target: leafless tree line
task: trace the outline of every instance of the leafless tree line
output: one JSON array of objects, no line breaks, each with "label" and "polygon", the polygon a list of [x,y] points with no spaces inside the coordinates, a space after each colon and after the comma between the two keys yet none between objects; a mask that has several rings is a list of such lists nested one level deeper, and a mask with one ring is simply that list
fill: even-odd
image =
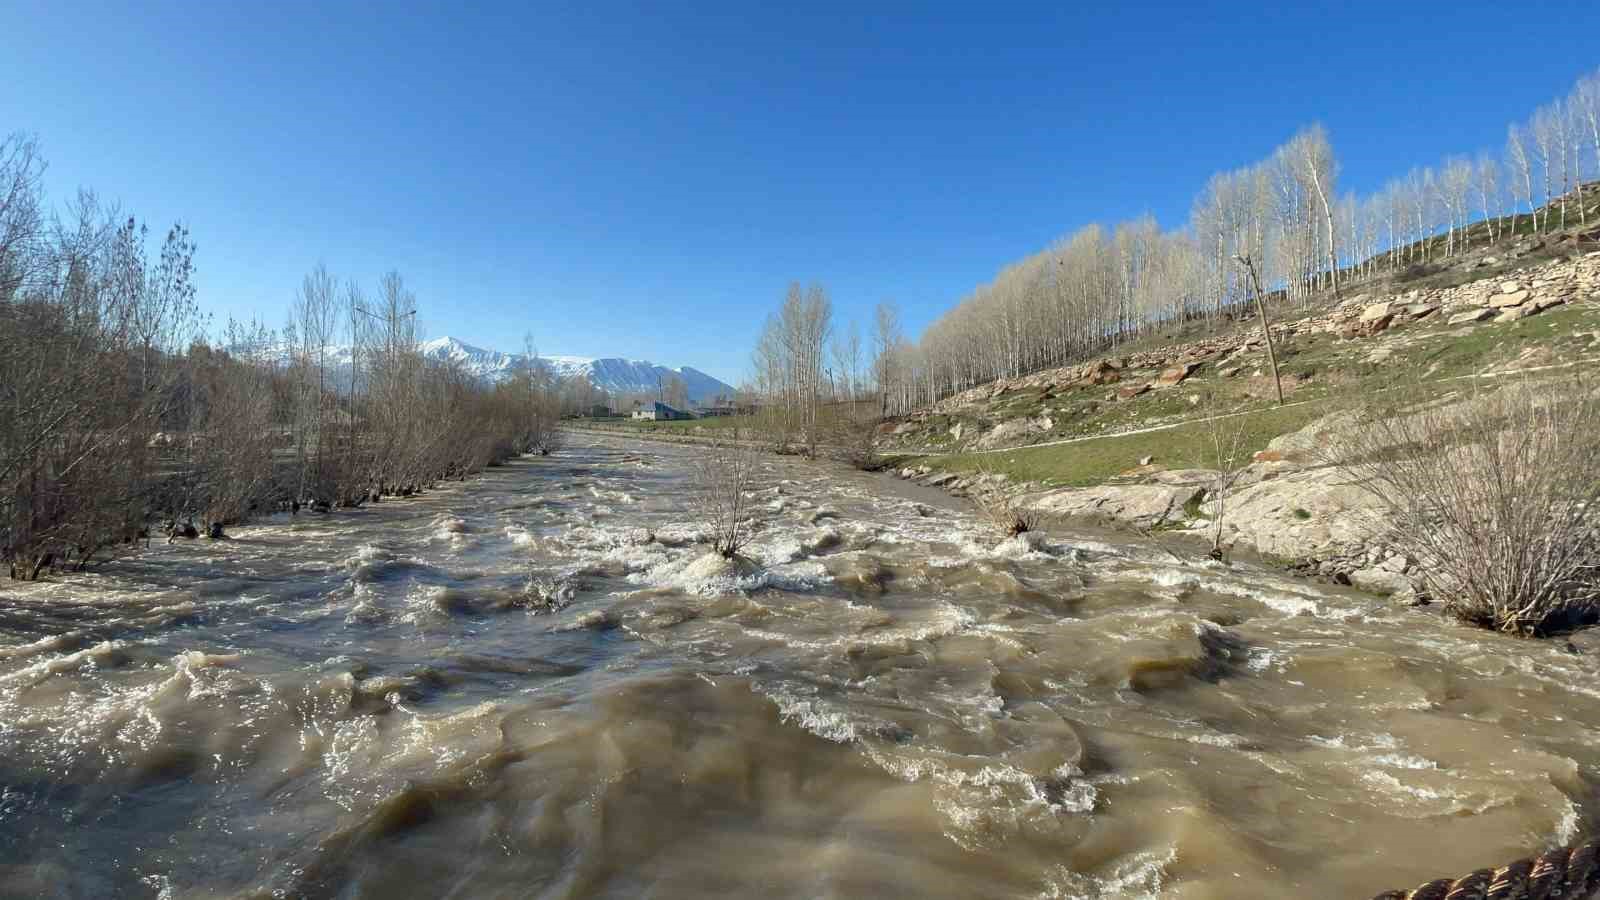
[{"label": "leafless tree line", "polygon": [[486,386],[457,366],[423,357],[416,338],[416,299],[396,272],[384,277],[372,301],[355,282],[341,284],[320,265],[305,278],[281,332],[252,321],[213,327],[195,297],[193,241],[181,225],[167,232],[156,260],[148,258],[146,229],[85,191],[59,214],[47,210],[41,184],[44,162],[33,139],[17,134],[0,140],[0,557],[13,577],[32,578],[52,568],[83,565],[164,525],[174,534],[213,533],[263,509],[352,506],[466,475],[520,453],[553,448],[560,400],[547,373],[533,362],[499,385]]},{"label": "leafless tree line", "polygon": [[1451,157],[1438,167],[1419,167],[1367,198],[1338,192],[1338,161],[1322,126],[1307,127],[1259,163],[1212,177],[1195,201],[1185,228],[1164,232],[1150,216],[1112,226],[1090,225],[1003,269],[929,327],[918,342],[878,346],[874,372],[886,414],[902,412],[981,383],[1074,362],[1178,322],[1249,315],[1247,276],[1237,259],[1252,259],[1274,303],[1307,306],[1359,282],[1452,257],[1507,235],[1587,225],[1596,212],[1580,188],[1600,172],[1600,71],[1581,79],[1568,96],[1538,110],[1527,124],[1512,126],[1504,156]]},{"label": "leafless tree line", "polygon": [[894,305],[881,303],[876,313],[876,334],[867,346],[855,322],[841,332],[835,329],[831,299],[823,286],[814,284],[804,289],[794,282],[776,311],[768,317],[752,357],[753,382],[741,391],[741,402],[755,405],[759,410],[758,432],[777,449],[796,448],[813,457],[822,449],[864,468],[873,464],[872,433],[889,406],[890,371],[894,354],[904,349]]}]

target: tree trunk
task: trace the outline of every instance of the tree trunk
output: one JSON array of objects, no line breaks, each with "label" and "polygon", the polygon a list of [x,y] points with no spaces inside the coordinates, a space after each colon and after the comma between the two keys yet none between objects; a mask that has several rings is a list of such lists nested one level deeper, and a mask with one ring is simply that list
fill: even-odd
[{"label": "tree trunk", "polygon": [[1274,383],[1277,401],[1280,406],[1285,402],[1275,354],[1275,349],[1270,331],[1270,326],[1264,303],[1264,297],[1252,261],[1249,257],[1243,257],[1242,261],[1247,268],[1254,290],[1257,310],[1269,359],[1269,364]]}]

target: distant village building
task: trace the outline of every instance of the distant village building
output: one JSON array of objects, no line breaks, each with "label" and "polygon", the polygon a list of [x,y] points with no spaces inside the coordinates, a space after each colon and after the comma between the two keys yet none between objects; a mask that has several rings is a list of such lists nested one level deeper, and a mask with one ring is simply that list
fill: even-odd
[{"label": "distant village building", "polygon": [[731,405],[714,405],[697,407],[694,411],[697,416],[703,418],[735,415],[737,412],[736,408]]},{"label": "distant village building", "polygon": [[632,413],[632,418],[640,420],[680,420],[694,418],[691,414],[687,413],[660,401],[655,401],[650,404],[643,406]]}]

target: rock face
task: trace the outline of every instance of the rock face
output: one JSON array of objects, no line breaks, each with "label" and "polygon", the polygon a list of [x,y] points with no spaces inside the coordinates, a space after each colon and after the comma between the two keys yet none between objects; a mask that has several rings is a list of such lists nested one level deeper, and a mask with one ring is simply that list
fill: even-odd
[{"label": "rock face", "polygon": [[976,441],[975,446],[979,449],[993,449],[1014,444],[1034,434],[1050,431],[1054,426],[1054,421],[1047,416],[1042,416],[1032,419],[1016,419],[1003,422],[986,433]]},{"label": "rock face", "polygon": [[1236,489],[1220,510],[1215,500],[1201,504],[1201,511],[1210,516],[1223,512],[1223,541],[1251,546],[1259,552],[1287,559],[1342,557],[1363,547],[1375,529],[1380,505],[1372,495],[1341,470],[1327,467],[1292,471]]},{"label": "rock face", "polygon": [[1111,485],[1053,490],[1025,496],[1018,501],[1024,507],[1048,516],[1118,523],[1138,528],[1150,528],[1180,522],[1185,518],[1185,506],[1201,494],[1205,488],[1198,484],[1140,484],[1136,485]]}]

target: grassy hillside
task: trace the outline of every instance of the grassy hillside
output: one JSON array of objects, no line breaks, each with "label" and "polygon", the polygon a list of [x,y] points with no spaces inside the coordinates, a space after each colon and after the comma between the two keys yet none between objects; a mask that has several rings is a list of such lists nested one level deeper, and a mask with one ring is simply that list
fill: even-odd
[{"label": "grassy hillside", "polygon": [[[1213,334],[1173,333],[1124,347],[1106,359],[1115,373],[1088,379],[1083,365],[977,388],[892,424],[882,442],[902,463],[961,473],[981,469],[1044,485],[1088,485],[1115,478],[1151,456],[1168,468],[1214,465],[1209,419],[1223,417],[1230,438],[1239,431],[1245,452],[1260,450],[1273,437],[1301,427],[1343,401],[1383,391],[1403,391],[1415,396],[1463,389],[1467,377],[1483,373],[1568,365],[1600,355],[1600,257],[1583,242],[1544,239],[1534,243],[1555,253],[1520,252],[1521,265],[1505,265],[1507,243],[1453,264],[1447,280],[1434,271],[1379,295],[1368,285],[1338,307],[1275,324],[1276,348],[1287,404],[1276,405],[1266,355],[1252,322]],[[1508,317],[1486,305],[1508,280],[1538,296]],[[1390,302],[1393,314],[1380,323],[1362,320],[1380,302]],[[1475,314],[1487,317],[1481,322],[1450,321]]]}]

